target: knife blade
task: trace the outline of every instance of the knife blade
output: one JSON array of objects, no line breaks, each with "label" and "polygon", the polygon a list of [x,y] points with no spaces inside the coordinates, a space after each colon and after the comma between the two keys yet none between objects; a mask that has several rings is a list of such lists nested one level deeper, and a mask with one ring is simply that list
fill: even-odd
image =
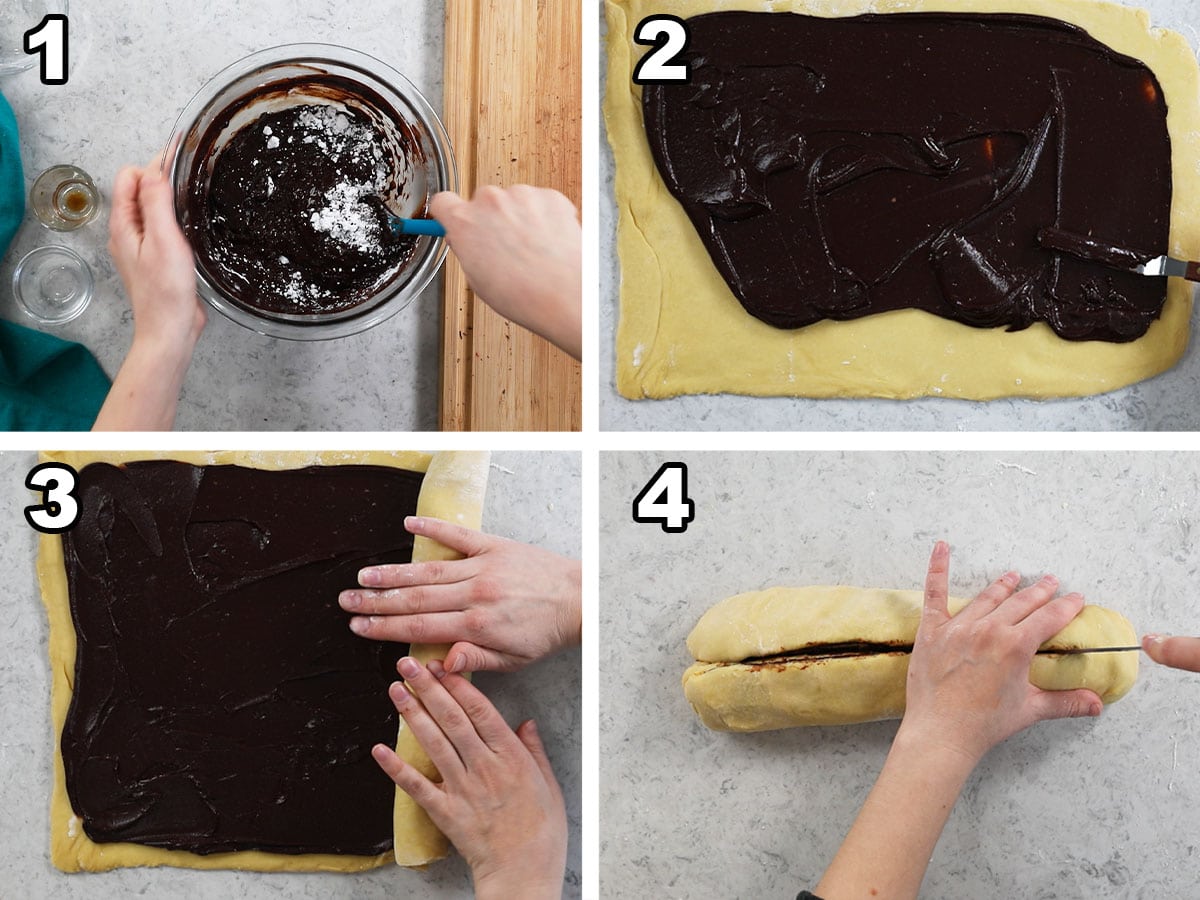
[{"label": "knife blade", "polygon": [[1047,655],[1072,655],[1090,653],[1117,652],[1126,652],[1139,651],[1143,648],[1139,646],[1127,646],[1124,647],[1082,648],[1060,649],[1039,649],[1036,654]]}]

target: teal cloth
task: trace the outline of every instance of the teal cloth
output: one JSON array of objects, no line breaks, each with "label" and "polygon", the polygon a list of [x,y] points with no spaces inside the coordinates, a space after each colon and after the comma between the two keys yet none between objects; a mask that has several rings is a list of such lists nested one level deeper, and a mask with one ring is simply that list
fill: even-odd
[{"label": "teal cloth", "polygon": [[[0,431],[73,431],[90,429],[112,384],[91,353],[81,345],[5,321],[0,321]],[[0,259],[4,256],[23,219],[25,206],[25,191],[15,116],[6,99],[0,93]]]}]

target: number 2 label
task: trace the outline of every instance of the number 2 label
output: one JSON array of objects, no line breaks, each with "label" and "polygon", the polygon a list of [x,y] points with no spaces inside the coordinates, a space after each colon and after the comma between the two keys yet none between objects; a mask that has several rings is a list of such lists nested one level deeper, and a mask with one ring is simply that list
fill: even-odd
[{"label": "number 2 label", "polygon": [[634,70],[632,78],[633,82],[640,85],[674,83],[687,83],[690,79],[690,67],[685,62],[676,62],[677,57],[688,47],[689,35],[686,23],[678,17],[664,14],[647,17],[640,22],[635,30],[634,42],[655,47],[639,61]]},{"label": "number 2 label", "polygon": [[24,53],[29,54],[40,53],[40,77],[43,84],[50,85],[66,85],[68,78],[68,17],[63,14],[47,14],[39,24],[24,33]]},{"label": "number 2 label", "polygon": [[687,495],[687,465],[680,462],[669,462],[662,465],[633,501],[633,520],[638,523],[651,524],[660,524],[665,533],[684,533],[695,516],[695,504]]}]

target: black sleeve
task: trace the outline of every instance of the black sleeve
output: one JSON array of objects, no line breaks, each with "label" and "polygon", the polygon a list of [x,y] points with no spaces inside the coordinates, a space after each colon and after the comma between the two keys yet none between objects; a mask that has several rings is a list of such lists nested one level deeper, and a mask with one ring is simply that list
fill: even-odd
[{"label": "black sleeve", "polygon": [[798,893],[796,900],[822,900],[818,896],[807,891],[802,891],[799,895]]}]

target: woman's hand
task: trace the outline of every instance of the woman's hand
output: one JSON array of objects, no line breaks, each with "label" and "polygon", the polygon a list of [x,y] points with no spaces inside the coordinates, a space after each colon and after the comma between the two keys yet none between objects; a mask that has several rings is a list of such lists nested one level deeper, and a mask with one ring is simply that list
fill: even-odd
[{"label": "woman's hand", "polygon": [[465,555],[465,559],[369,567],[358,573],[362,589],[343,591],[338,600],[343,609],[354,614],[349,626],[358,634],[371,639],[419,643],[452,643],[445,662],[449,672],[490,670],[510,672],[581,641],[581,564],[543,549],[477,532],[435,519],[409,517],[404,524],[412,534],[425,536]]},{"label": "woman's hand", "polygon": [[405,684],[394,683],[389,692],[395,706],[440,773],[442,781],[433,782],[396,756],[391,747],[375,745],[371,754],[392,780],[426,811],[436,826],[452,841],[472,869],[476,898],[560,898],[567,844],[567,824],[562,794],[532,720],[524,722],[514,733],[487,698],[461,676],[446,672],[436,661],[426,668],[407,656],[397,664]]},{"label": "woman's hand", "polygon": [[1154,662],[1176,668],[1200,673],[1200,638],[1175,636],[1175,637],[1152,634],[1148,634],[1142,638],[1142,647]]},{"label": "woman's hand", "polygon": [[448,241],[476,294],[500,315],[541,335],[577,359],[581,358],[582,328],[581,231],[574,205],[563,194],[550,189],[519,185],[505,189],[489,186],[480,188],[469,201],[449,191],[434,196],[429,212],[445,227]]},{"label": "woman's hand", "polygon": [[130,298],[135,324],[135,342],[152,344],[165,353],[177,355],[191,352],[206,323],[205,309],[197,297],[192,250],[175,219],[171,186],[155,162],[144,169],[128,167],[121,170],[114,184],[109,249]]},{"label": "woman's hand", "polygon": [[1019,575],[1013,571],[1001,576],[952,618],[947,610],[949,547],[940,541],[933,550],[926,580],[924,609],[908,672],[906,710],[900,731],[928,745],[941,745],[976,763],[991,747],[1036,722],[1047,719],[1099,715],[1103,707],[1099,696],[1090,690],[1044,691],[1029,682],[1029,669],[1039,646],[1067,625],[1080,611],[1085,600],[1078,592],[1055,597],[1059,581],[1051,575],[1018,592]]},{"label": "woman's hand", "polygon": [[1001,577],[952,618],[947,610],[949,547],[941,541],[934,548],[928,568],[922,616],[908,670],[906,712],[879,777],[846,838],[815,891],[827,900],[873,896],[902,900],[916,899],[927,865],[947,819],[971,771],[991,746],[1041,719],[1100,714],[1102,703],[1091,690],[1046,692],[1029,683],[1029,669],[1038,646],[1062,628],[1078,613],[1084,600],[1077,593],[1055,598],[1057,581],[1049,576],[1021,591],[1015,591],[1020,577],[1013,571]]},{"label": "woman's hand", "polygon": [[207,320],[204,308],[196,294],[192,252],[174,217],[171,187],[154,162],[145,169],[127,167],[120,172],[114,184],[109,249],[130,299],[134,317],[134,340],[94,426],[95,430],[165,430],[173,427],[179,395],[196,344]]}]

